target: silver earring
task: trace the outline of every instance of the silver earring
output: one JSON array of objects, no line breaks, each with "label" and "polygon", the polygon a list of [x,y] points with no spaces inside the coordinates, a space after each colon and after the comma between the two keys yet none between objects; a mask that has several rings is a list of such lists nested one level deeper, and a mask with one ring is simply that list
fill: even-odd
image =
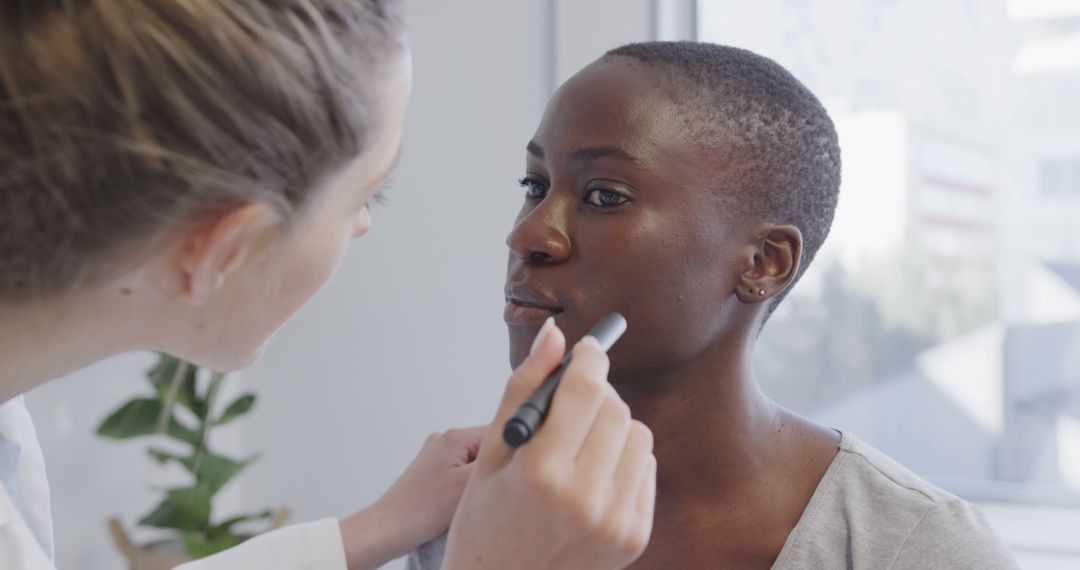
[{"label": "silver earring", "polygon": [[759,289],[758,293],[760,297],[761,296],[765,296],[766,292],[765,289]]}]

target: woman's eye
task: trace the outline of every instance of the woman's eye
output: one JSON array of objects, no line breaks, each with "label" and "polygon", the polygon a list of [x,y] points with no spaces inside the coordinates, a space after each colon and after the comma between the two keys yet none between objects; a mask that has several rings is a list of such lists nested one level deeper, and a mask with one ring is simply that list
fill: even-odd
[{"label": "woman's eye", "polygon": [[526,189],[526,199],[532,201],[537,201],[541,200],[545,197],[547,190],[546,186],[538,180],[527,177],[519,180],[519,184]]},{"label": "woman's eye", "polygon": [[589,190],[584,201],[591,205],[601,207],[615,207],[626,203],[630,200],[620,193],[614,190],[601,188]]},{"label": "woman's eye", "polygon": [[389,185],[384,185],[380,190],[376,192],[368,202],[364,204],[363,209],[369,209],[376,205],[381,206],[385,206],[389,204],[389,199],[386,190]]}]

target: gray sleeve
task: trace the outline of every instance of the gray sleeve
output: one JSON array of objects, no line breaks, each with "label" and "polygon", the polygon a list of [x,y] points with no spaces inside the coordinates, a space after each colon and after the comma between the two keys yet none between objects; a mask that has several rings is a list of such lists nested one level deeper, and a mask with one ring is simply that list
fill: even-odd
[{"label": "gray sleeve", "polygon": [[429,542],[422,545],[407,557],[407,570],[440,570],[446,548],[447,534],[445,531],[443,534]]},{"label": "gray sleeve", "polygon": [[901,547],[891,568],[898,570],[936,568],[994,570],[998,569],[1007,570],[1020,569],[1019,563],[992,529],[981,513],[973,506],[958,498],[935,506],[929,509]]}]

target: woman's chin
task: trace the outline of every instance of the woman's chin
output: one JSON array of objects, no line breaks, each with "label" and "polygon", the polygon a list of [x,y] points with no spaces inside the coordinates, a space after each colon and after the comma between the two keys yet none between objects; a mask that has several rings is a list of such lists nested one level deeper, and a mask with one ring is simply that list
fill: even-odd
[{"label": "woman's chin", "polygon": [[525,359],[528,355],[534,338],[536,334],[535,330],[529,331],[525,331],[517,327],[508,326],[509,342],[509,357],[511,368],[516,369]]},{"label": "woman's chin", "polygon": [[269,338],[252,350],[248,350],[240,353],[239,358],[234,359],[227,368],[222,368],[216,369],[222,372],[229,372],[249,367],[258,361],[266,351],[269,342]]},{"label": "woman's chin", "polygon": [[263,355],[269,342],[268,340],[253,348],[249,346],[245,347],[212,347],[206,351],[184,351],[180,350],[172,351],[165,347],[164,351],[184,360],[191,362],[200,367],[217,372],[228,373],[243,369],[253,365]]}]

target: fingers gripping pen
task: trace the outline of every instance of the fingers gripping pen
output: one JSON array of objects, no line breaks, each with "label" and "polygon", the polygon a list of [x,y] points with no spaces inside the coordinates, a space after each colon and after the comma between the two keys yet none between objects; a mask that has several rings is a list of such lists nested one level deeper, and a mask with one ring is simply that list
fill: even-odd
[{"label": "fingers gripping pen", "polygon": [[[541,385],[519,408],[504,426],[503,437],[508,445],[515,448],[529,441],[546,417],[553,395],[561,380],[563,374],[571,360],[571,354],[567,354],[558,368],[549,375]],[[602,318],[587,335],[595,338],[606,353],[626,330],[627,324],[625,318],[617,313],[611,313]]]}]

